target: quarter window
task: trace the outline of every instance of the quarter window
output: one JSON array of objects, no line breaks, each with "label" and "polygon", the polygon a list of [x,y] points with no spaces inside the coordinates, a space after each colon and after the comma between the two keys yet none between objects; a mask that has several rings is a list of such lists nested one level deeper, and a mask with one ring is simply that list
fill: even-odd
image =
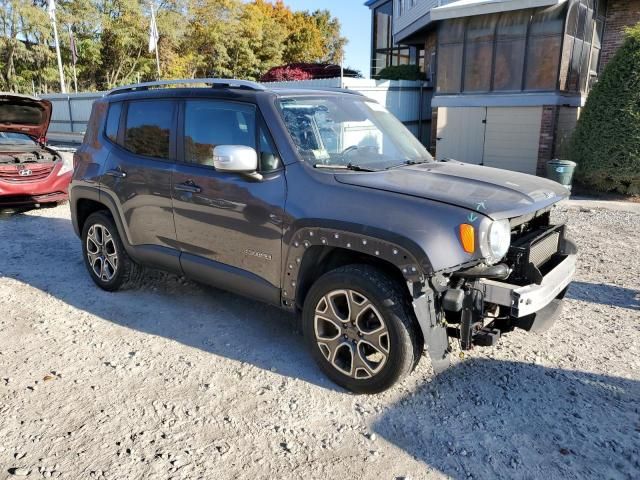
[{"label": "quarter window", "polygon": [[146,100],[129,102],[127,112],[124,147],[135,154],[164,159],[170,158],[170,142],[174,113],[174,103],[169,100]]},{"label": "quarter window", "polygon": [[122,108],[122,103],[118,102],[117,103],[113,103],[109,106],[105,128],[105,134],[112,142],[116,143],[118,134],[120,120]]}]

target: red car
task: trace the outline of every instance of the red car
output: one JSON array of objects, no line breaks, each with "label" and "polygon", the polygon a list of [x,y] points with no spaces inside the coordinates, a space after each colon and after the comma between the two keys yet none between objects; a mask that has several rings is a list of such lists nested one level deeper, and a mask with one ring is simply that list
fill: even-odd
[{"label": "red car", "polygon": [[5,207],[35,206],[59,202],[67,200],[69,184],[71,180],[73,168],[71,155],[65,155],[50,148],[45,145],[45,137],[51,117],[52,105],[50,101],[11,93],[0,93],[0,208]]}]

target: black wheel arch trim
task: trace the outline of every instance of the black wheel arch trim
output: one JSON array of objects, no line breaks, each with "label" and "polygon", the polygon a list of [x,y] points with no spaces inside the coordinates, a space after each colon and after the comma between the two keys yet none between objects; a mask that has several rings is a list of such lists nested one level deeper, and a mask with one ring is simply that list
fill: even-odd
[{"label": "black wheel arch trim", "polygon": [[294,305],[300,280],[301,269],[306,251],[313,246],[333,247],[352,251],[385,261],[395,266],[407,282],[413,283],[417,282],[422,283],[433,273],[429,260],[416,243],[397,234],[379,229],[345,222],[329,222],[321,220],[299,221],[285,233],[284,246],[287,250],[287,254],[283,256],[282,275],[282,300],[283,306],[290,308]]}]

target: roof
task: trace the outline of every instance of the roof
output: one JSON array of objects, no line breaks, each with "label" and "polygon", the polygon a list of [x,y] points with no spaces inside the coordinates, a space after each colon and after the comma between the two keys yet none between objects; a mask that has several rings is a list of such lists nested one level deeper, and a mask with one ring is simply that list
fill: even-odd
[{"label": "roof", "polygon": [[544,7],[556,5],[566,2],[568,0],[458,0],[451,3],[431,9],[431,20],[433,21],[480,15],[539,7]]}]

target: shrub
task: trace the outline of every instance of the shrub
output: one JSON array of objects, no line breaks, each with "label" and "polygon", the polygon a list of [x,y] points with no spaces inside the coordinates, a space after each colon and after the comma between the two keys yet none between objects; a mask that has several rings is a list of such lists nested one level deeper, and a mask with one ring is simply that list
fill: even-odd
[{"label": "shrub", "polygon": [[591,91],[569,146],[570,158],[577,163],[576,180],[585,187],[604,192],[616,192],[633,195],[640,195],[640,23],[627,31],[627,39],[606,67],[599,81]]},{"label": "shrub", "polygon": [[378,79],[393,80],[409,80],[414,81],[427,79],[425,75],[417,65],[399,65],[397,66],[392,66],[384,68],[378,75]]},{"label": "shrub", "polygon": [[360,72],[347,68],[341,69],[340,65],[321,63],[294,63],[286,65],[274,67],[264,74],[260,79],[261,82],[269,82],[295,80],[303,80],[329,78],[337,78],[341,76],[341,72],[346,77],[361,77]]}]

